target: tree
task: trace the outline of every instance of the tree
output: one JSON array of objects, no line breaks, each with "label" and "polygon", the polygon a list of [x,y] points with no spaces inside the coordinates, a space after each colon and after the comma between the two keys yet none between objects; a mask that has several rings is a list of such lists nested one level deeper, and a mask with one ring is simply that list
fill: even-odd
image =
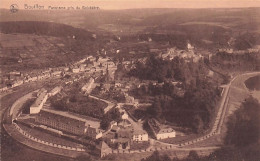
[{"label": "tree", "polygon": [[187,159],[189,161],[199,161],[200,160],[199,156],[196,151],[192,150],[193,151],[190,151],[188,156]]},{"label": "tree", "polygon": [[145,159],[140,160],[142,161],[161,161],[160,156],[158,151],[154,151],[156,152],[153,152],[153,154]]},{"label": "tree", "polygon": [[148,109],[148,113],[152,116],[158,118],[160,118],[162,114],[162,109],[160,99],[158,97],[155,99],[155,103],[149,108]]},{"label": "tree", "polygon": [[110,123],[110,119],[105,116],[106,117],[103,117],[100,123],[100,128],[104,130],[108,130],[106,129],[108,128]]},{"label": "tree", "polygon": [[255,99],[251,96],[244,101],[241,106],[234,114],[231,118],[228,123],[228,128],[227,135],[225,139],[225,143],[229,145],[234,145],[240,147],[249,145],[256,142],[260,139],[260,126],[259,124],[260,120],[259,115],[260,117],[260,105],[256,99]]}]

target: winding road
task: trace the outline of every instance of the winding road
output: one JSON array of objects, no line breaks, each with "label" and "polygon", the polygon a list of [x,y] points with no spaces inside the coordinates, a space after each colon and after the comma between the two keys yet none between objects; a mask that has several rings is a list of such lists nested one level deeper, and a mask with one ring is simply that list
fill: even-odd
[{"label": "winding road", "polygon": [[[244,84],[244,81],[250,77],[260,74],[260,72],[251,72],[249,73],[239,74],[232,79],[229,84],[225,85],[221,100],[219,109],[213,125],[210,131],[206,134],[197,138],[177,144],[171,144],[162,142],[158,140],[149,139],[153,142],[160,144],[159,148],[152,145],[147,149],[145,150],[165,150],[169,149],[176,150],[181,150],[185,151],[190,150],[209,150],[209,149],[213,150],[219,148],[218,146],[206,146],[204,147],[196,146],[192,148],[190,147],[185,147],[202,141],[205,141],[210,138],[214,136],[218,135],[222,133],[223,126],[228,115],[229,109],[231,105],[236,104],[240,104],[249,93]],[[103,99],[98,98],[94,96],[89,96],[91,97],[105,102],[108,103],[107,111],[115,106],[115,104]],[[237,92],[243,92],[243,90],[246,94],[244,96],[239,99],[233,99],[233,95]],[[16,106],[17,102],[13,104],[13,105],[7,113],[11,112],[12,115],[13,107]],[[1,112],[3,112],[7,107],[5,109],[1,108]],[[26,97],[28,96],[23,96]]]}]

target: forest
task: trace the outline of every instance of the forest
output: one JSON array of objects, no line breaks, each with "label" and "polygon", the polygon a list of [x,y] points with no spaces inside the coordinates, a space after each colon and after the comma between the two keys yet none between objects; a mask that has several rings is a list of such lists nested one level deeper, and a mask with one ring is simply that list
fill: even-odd
[{"label": "forest", "polygon": [[217,54],[213,55],[213,56],[210,63],[211,63],[210,65],[219,69],[227,72],[230,71],[255,71],[260,69],[260,60],[259,53],[246,53],[248,52],[241,54],[231,54],[224,52],[218,52]]},{"label": "forest", "polygon": [[[139,63],[135,66],[137,67],[128,73],[141,79],[156,80],[159,82],[163,82],[163,86],[155,86],[150,84],[146,87],[143,86],[132,91],[133,95],[138,97],[143,96],[141,97],[148,96],[153,97],[153,102],[151,107],[144,113],[148,118],[150,117],[155,118],[163,123],[168,122],[175,125],[192,129],[193,132],[198,133],[202,132],[209,127],[210,122],[215,115],[217,104],[220,97],[220,90],[217,85],[211,83],[203,74],[207,73],[207,68],[203,62],[193,63],[185,63],[182,59],[176,58],[171,61],[162,60],[162,59],[151,56],[145,64]],[[175,86],[168,80],[178,80],[183,85]],[[185,95],[179,95],[178,92],[181,88]]]},{"label": "forest", "polygon": [[189,84],[194,78],[199,77],[205,75],[208,71],[207,67],[206,66],[203,61],[199,61],[198,63],[190,62],[185,62],[185,60],[181,58],[177,57],[176,57],[172,60],[163,60],[162,58],[158,58],[154,55],[152,53],[145,63],[140,62],[136,62],[135,66],[137,66],[129,72],[129,76],[134,76],[142,80],[155,80],[159,82],[159,83],[169,79],[172,80],[184,82],[184,83]]},{"label": "forest", "polygon": [[228,128],[224,143],[221,148],[215,151],[208,156],[203,157],[198,155],[196,151],[190,151],[189,155],[185,158],[181,159],[175,158],[172,159],[167,155],[160,154],[158,151],[154,152],[151,156],[141,160],[144,161],[258,161],[260,158],[260,126],[259,124],[260,120],[259,115],[260,117],[260,105],[258,101],[254,98],[250,96],[250,97],[245,100],[241,105],[239,109],[233,114],[231,116],[228,122]]}]

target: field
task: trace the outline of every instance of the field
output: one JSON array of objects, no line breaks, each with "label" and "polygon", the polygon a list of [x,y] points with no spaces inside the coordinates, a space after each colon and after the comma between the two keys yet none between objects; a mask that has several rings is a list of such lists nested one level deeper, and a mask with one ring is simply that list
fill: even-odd
[{"label": "field", "polygon": [[27,34],[1,34],[0,37],[1,52],[0,50],[1,58],[0,56],[1,64],[1,68],[3,72],[8,72],[14,70],[20,71],[24,72],[29,71],[36,69],[43,69],[49,67],[59,66],[64,64],[64,62],[71,61],[74,57],[69,58],[72,53],[66,53],[66,46],[60,47],[56,44],[64,44],[64,40],[56,37],[42,36]]}]

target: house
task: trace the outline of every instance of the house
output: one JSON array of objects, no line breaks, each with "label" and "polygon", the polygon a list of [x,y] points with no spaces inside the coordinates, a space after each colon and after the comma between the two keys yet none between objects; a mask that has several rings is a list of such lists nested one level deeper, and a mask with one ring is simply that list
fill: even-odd
[{"label": "house", "polygon": [[64,69],[62,69],[66,72],[69,71],[69,67],[64,67]]},{"label": "house", "polygon": [[126,119],[128,119],[128,114],[125,112],[124,111],[121,117],[123,120]]},{"label": "house", "polygon": [[30,107],[30,114],[35,114],[39,113],[43,106],[43,105],[46,101],[48,97],[47,91],[46,90],[39,93],[38,91],[37,97],[38,96],[35,101]]},{"label": "house", "polygon": [[107,155],[112,153],[112,149],[103,141],[102,140],[101,146],[100,150],[101,149],[100,155],[102,156],[100,157],[103,157]]},{"label": "house", "polygon": [[129,96],[126,92],[125,95],[126,104],[127,103],[134,103],[134,99],[135,100],[133,96]]},{"label": "house", "polygon": [[35,81],[39,78],[36,76],[29,76],[27,80],[29,81],[27,82],[34,81]]},{"label": "house", "polygon": [[115,85],[115,87],[122,87],[122,84],[118,82],[116,82]]},{"label": "house", "polygon": [[114,68],[116,67],[115,63],[113,61],[109,60],[105,62],[102,62],[101,64],[103,68],[105,68],[109,69]]},{"label": "house", "polygon": [[74,67],[73,69],[72,67],[72,72],[75,73],[79,73],[80,72],[80,68],[76,67]]},{"label": "house", "polygon": [[53,77],[57,76],[61,76],[61,71],[53,71],[51,74],[51,76],[55,76]]},{"label": "house", "polygon": [[132,140],[133,138],[133,141],[141,142],[144,141],[148,141],[148,136],[147,132],[142,129],[134,129],[133,135]]},{"label": "house", "polygon": [[5,87],[2,87],[0,90],[1,91],[6,91],[8,89],[5,85]]},{"label": "house", "polygon": [[22,73],[17,71],[12,71],[8,73],[10,74],[8,75],[13,76],[22,76]]},{"label": "house", "polygon": [[88,56],[86,59],[91,62],[93,62],[97,59],[96,58],[92,56]]},{"label": "house", "polygon": [[91,88],[93,88],[94,82],[95,80],[91,77],[87,83],[81,88],[81,90],[87,93],[90,93]]},{"label": "house", "polygon": [[[124,128],[131,127],[131,125],[132,125],[130,121],[126,119],[123,119],[122,121],[118,123],[118,126]],[[128,115],[127,114],[127,116],[128,116]]]},{"label": "house", "polygon": [[187,43],[187,49],[189,50],[193,50],[194,49],[194,45],[193,47],[190,43]]},{"label": "house", "polygon": [[171,129],[173,128],[167,127],[162,127],[165,125],[160,125],[160,124],[157,120],[153,119],[152,119],[148,121],[148,125],[150,128],[154,136],[157,140],[169,138],[172,138],[176,136],[176,134],[175,130]]},{"label": "house", "polygon": [[110,60],[111,59],[107,58],[100,57],[97,62],[100,63],[104,63],[110,61]]},{"label": "house", "polygon": [[118,132],[120,129],[120,127],[116,125],[113,125],[111,129],[112,132]]},{"label": "house", "polygon": [[68,112],[54,110],[48,109],[42,109],[38,115],[36,117],[35,121],[40,124],[48,126],[55,129],[61,130],[61,131],[77,135],[83,135],[88,136],[92,138],[98,139],[98,138],[102,137],[102,133],[99,129],[100,125],[100,121],[97,119]]},{"label": "house", "polygon": [[81,64],[80,66],[79,64],[79,68],[80,72],[82,72],[86,70],[86,65],[85,64]]},{"label": "house", "polygon": [[117,122],[115,121],[111,121],[110,124],[110,128],[114,127],[112,126],[117,126]]},{"label": "house", "polygon": [[156,53],[160,51],[160,50],[156,48],[152,48],[148,50],[152,53]]},{"label": "house", "polygon": [[23,84],[23,80],[19,80],[15,81],[12,87],[15,87]]},{"label": "house", "polygon": [[176,136],[176,134],[175,130],[174,130],[171,128],[162,128],[162,130],[161,128],[157,134],[156,133],[156,138],[157,140],[169,138],[172,138]]},{"label": "house", "polygon": [[85,62],[86,60],[86,58],[84,58],[78,61],[79,64],[80,62],[80,64]]}]

